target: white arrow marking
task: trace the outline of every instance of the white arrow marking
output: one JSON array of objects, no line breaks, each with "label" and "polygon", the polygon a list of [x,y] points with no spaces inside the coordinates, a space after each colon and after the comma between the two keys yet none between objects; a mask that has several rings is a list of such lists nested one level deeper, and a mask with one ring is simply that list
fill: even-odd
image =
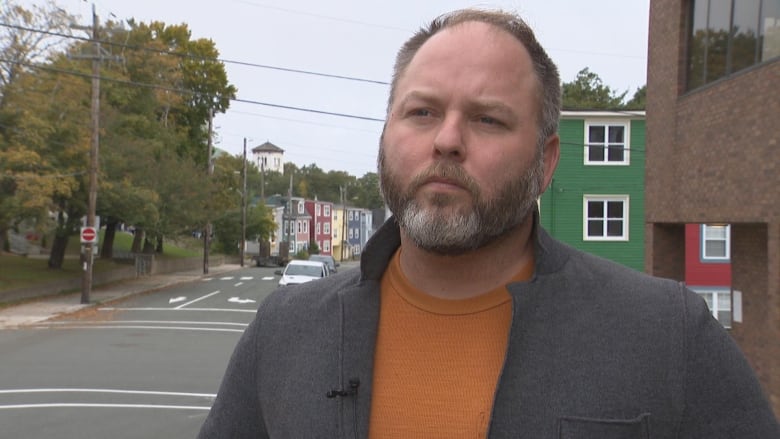
[{"label": "white arrow marking", "polygon": [[169,299],[169,304],[171,304],[184,301],[188,298],[184,296],[181,296],[179,297]]},{"label": "white arrow marking", "polygon": [[250,303],[254,303],[257,301],[250,299],[241,299],[237,297],[232,297],[227,301],[229,302],[243,304]]}]

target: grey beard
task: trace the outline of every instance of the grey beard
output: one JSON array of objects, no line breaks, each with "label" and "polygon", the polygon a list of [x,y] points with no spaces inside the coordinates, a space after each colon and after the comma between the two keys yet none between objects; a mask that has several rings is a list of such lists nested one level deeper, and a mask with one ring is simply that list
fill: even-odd
[{"label": "grey beard", "polygon": [[435,207],[426,209],[420,207],[416,201],[410,201],[402,210],[398,219],[400,226],[415,245],[422,249],[436,254],[453,256],[470,252],[483,247],[499,239],[521,224],[532,210],[535,202],[535,197],[517,205],[503,208],[508,210],[496,215],[490,215],[489,212],[496,212],[495,206],[484,209],[475,208],[465,212],[457,212],[449,214],[436,211]]},{"label": "grey beard", "polygon": [[391,211],[395,214],[400,226],[415,245],[424,250],[443,255],[459,255],[481,248],[499,239],[510,232],[523,222],[533,210],[543,182],[543,162],[540,156],[517,178],[505,184],[491,200],[483,200],[479,189],[475,187],[471,189],[473,204],[470,209],[452,212],[447,206],[448,197],[444,196],[432,199],[432,207],[424,208],[415,200],[414,193],[417,189],[413,183],[410,191],[403,191],[392,174],[384,165],[384,151],[380,150],[379,166],[383,196]]}]

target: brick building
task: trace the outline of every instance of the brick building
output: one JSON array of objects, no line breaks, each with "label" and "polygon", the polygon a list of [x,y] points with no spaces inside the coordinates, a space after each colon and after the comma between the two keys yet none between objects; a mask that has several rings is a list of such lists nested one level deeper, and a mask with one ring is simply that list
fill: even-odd
[{"label": "brick building", "polygon": [[656,275],[684,280],[685,269],[685,223],[730,224],[732,279],[732,335],[746,354],[771,400],[776,413],[780,416],[780,124],[780,0],[757,0],[749,2],[734,0],[650,0],[648,71],[646,181],[645,211],[646,215],[646,271]]}]

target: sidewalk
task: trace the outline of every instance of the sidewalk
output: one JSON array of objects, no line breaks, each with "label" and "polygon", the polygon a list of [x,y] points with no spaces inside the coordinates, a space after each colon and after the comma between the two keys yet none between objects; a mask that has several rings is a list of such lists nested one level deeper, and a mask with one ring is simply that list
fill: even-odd
[{"label": "sidewalk", "polygon": [[103,304],[125,297],[146,292],[159,290],[173,285],[195,281],[201,278],[215,276],[241,268],[239,264],[221,264],[223,265],[209,267],[209,275],[204,275],[201,269],[182,272],[151,275],[113,283],[109,285],[96,286],[90,291],[90,304],[81,304],[81,292],[54,295],[32,300],[21,304],[0,309],[0,329],[15,328],[44,321],[63,314],[72,313],[87,308]]}]

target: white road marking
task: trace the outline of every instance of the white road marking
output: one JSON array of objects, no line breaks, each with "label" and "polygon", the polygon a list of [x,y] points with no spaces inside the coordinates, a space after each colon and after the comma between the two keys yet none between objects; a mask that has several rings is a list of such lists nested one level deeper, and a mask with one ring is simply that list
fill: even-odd
[{"label": "white road marking", "polygon": [[252,280],[253,278],[253,276],[245,276],[240,278],[242,280]]},{"label": "white road marking", "polygon": [[231,280],[235,278],[232,276],[226,276],[228,277],[223,277],[219,279],[221,280]]},{"label": "white road marking", "polygon": [[122,389],[100,389],[78,388],[35,388],[31,389],[22,389],[0,390],[0,394],[38,393],[103,393],[126,394],[154,395],[163,396],[182,396],[205,397],[216,397],[216,394],[202,393],[171,392],[155,391],[126,390]]},{"label": "white road marking", "polygon": [[176,309],[180,309],[184,307],[188,306],[199,301],[220,293],[220,289],[216,291],[211,293],[183,304],[175,308]]},{"label": "white road marking", "polygon": [[228,302],[242,304],[250,303],[254,303],[257,301],[250,299],[241,299],[238,297],[230,297],[232,298],[228,299]]},{"label": "white road marking", "polygon": [[[223,322],[189,321],[165,321],[143,320],[114,320],[110,323],[119,324],[160,324],[183,325],[217,325],[245,327],[249,325],[245,323]],[[61,321],[59,322],[46,322],[46,326],[54,326],[59,325],[61,326],[76,323],[83,325],[105,325],[107,322],[97,321],[93,322],[85,321]]]},{"label": "white road marking", "polygon": [[74,403],[45,403],[43,404],[31,404],[9,405],[0,405],[0,410],[15,409],[46,408],[131,408],[162,409],[189,410],[210,410],[211,406],[188,406],[166,405],[132,404],[96,404]]},{"label": "white road marking", "polygon": [[214,311],[229,312],[251,313],[255,313],[256,310],[239,309],[229,308],[179,308],[181,307],[173,308],[147,307],[148,308],[140,307],[129,307],[125,308],[117,307],[104,307],[97,310],[102,311],[170,311],[187,311],[210,312]]},{"label": "white road marking", "polygon": [[184,301],[188,298],[185,296],[180,296],[178,297],[169,299],[169,304],[177,303],[183,301]]},{"label": "white road marking", "polygon": [[237,287],[243,284],[243,282],[239,282],[235,284],[234,283],[234,287]]},{"label": "white road marking", "polygon": [[265,276],[267,277],[263,277],[262,280],[273,280],[276,278],[273,276]]},{"label": "white road marking", "polygon": [[[130,325],[117,325],[113,326],[107,325],[68,325],[58,327],[58,329],[158,329],[162,330],[166,329],[171,330],[201,331],[210,332],[227,332],[244,333],[243,329],[216,328],[196,327],[184,327],[162,326]],[[36,328],[46,328],[48,325],[37,325]]]}]

